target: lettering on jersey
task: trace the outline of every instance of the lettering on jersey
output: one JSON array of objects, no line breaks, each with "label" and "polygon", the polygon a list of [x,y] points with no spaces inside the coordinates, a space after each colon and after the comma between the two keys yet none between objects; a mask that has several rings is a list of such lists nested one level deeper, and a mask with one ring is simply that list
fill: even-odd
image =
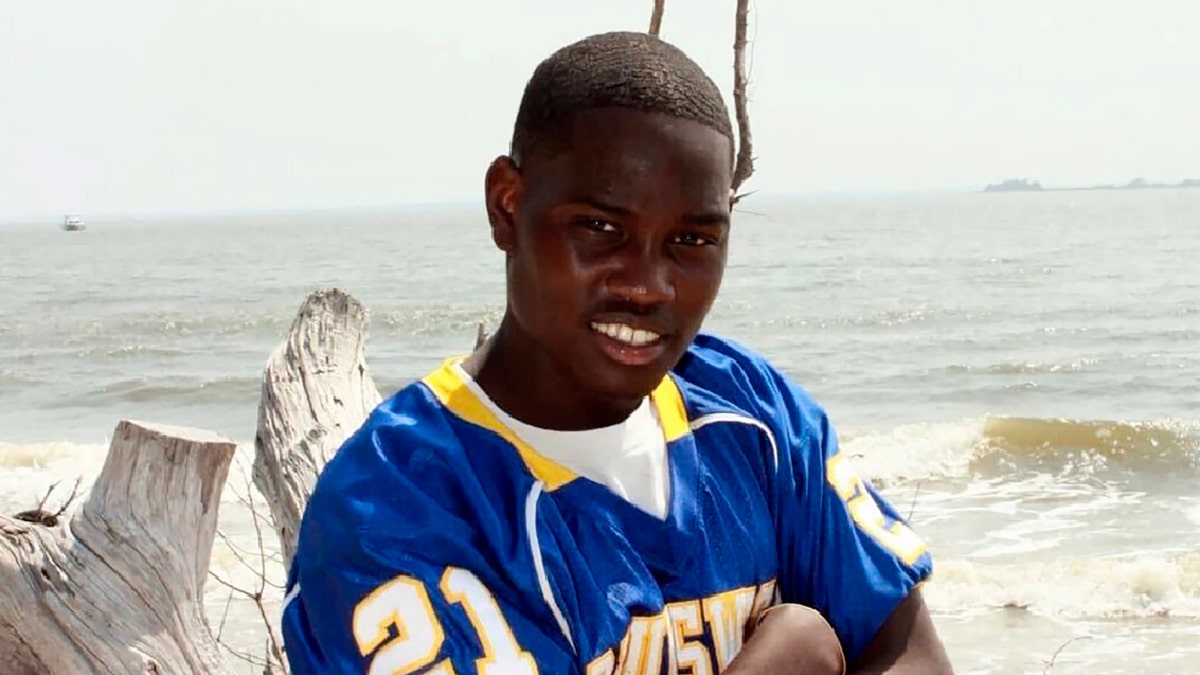
[{"label": "lettering on jersey", "polygon": [[671,620],[672,638],[677,666],[673,673],[689,673],[693,675],[715,675],[712,668],[710,652],[703,640],[705,633],[701,603],[698,599],[692,601],[672,603],[667,608]]},{"label": "lettering on jersey", "polygon": [[927,550],[923,540],[902,521],[887,518],[848,458],[840,453],[828,459],[826,466],[826,479],[847,506],[851,516],[860,529],[907,564],[912,565]]},{"label": "lettering on jersey", "polygon": [[718,672],[725,670],[741,648],[743,640],[743,632],[749,621],[756,594],[756,587],[747,587],[718,594],[704,600],[704,611],[712,636]]},{"label": "lettering on jersey", "polygon": [[634,617],[619,644],[591,661],[586,668],[586,675],[658,675],[663,672],[682,675],[715,675],[728,667],[742,647],[748,628],[761,612],[774,603],[776,582],[772,580],[762,584],[725,591],[705,598],[669,603],[659,615],[648,617]]},{"label": "lettering on jersey", "polygon": [[[353,634],[361,655],[369,660],[368,675],[405,675],[419,671],[434,663],[444,640],[444,628],[434,611],[426,586],[418,579],[408,575],[399,575],[367,595],[355,606],[352,622]],[[538,675],[538,669],[532,655],[521,649],[495,597],[475,575],[465,569],[450,567],[445,569],[438,588],[447,603],[460,605],[464,610],[482,648],[482,656],[475,661],[478,675]],[[443,660],[428,671],[429,675],[455,675],[450,660]]]},{"label": "lettering on jersey", "polygon": [[665,611],[659,615],[651,617],[634,617],[620,646],[620,656],[617,661],[616,675],[637,675],[661,673],[668,631],[668,615]]},{"label": "lettering on jersey", "polygon": [[587,665],[586,675],[612,675],[616,666],[616,654],[610,649],[594,660]]}]

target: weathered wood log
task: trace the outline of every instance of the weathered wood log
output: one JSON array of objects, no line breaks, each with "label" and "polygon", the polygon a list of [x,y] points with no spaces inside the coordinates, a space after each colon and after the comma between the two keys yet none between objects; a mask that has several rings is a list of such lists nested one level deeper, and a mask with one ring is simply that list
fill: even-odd
[{"label": "weathered wood log", "polygon": [[0,671],[6,675],[159,673],[207,675],[229,673],[205,617],[203,598],[221,494],[236,447],[233,442],[204,431],[122,421],[117,425],[104,466],[85,501],[69,519],[54,526],[0,516]]},{"label": "weathered wood log", "polygon": [[284,567],[290,567],[302,514],[319,472],[382,399],[365,362],[364,349],[369,313],[356,299],[336,289],[315,292],[305,300],[283,341],[272,353],[265,368],[255,444],[254,483],[270,505],[271,515],[280,541]]}]

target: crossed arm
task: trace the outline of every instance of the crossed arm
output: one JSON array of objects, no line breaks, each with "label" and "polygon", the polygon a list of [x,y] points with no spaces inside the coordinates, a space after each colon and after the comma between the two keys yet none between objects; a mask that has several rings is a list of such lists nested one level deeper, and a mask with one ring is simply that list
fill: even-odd
[{"label": "crossed arm", "polygon": [[915,590],[899,604],[856,663],[845,665],[841,646],[834,631],[816,611],[800,605],[786,604],[778,606],[767,612],[725,675],[754,675],[765,673],[816,675],[952,675],[953,670],[919,590]]}]

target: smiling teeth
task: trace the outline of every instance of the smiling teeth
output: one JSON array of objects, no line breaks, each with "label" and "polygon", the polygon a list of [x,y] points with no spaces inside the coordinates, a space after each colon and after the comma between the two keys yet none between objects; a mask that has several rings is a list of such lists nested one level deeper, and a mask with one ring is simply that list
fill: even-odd
[{"label": "smiling teeth", "polygon": [[643,346],[659,340],[660,335],[651,331],[640,329],[635,329],[628,325],[617,323],[598,323],[594,322],[590,325],[592,329],[609,337],[632,346]]}]

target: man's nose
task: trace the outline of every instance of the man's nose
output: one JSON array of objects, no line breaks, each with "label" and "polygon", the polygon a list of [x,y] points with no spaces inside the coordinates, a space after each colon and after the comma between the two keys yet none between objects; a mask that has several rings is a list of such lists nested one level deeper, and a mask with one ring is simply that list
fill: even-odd
[{"label": "man's nose", "polygon": [[633,303],[648,305],[672,301],[675,297],[675,290],[670,273],[668,262],[658,252],[643,250],[633,250],[622,256],[616,268],[608,277],[608,289],[614,296]]}]

